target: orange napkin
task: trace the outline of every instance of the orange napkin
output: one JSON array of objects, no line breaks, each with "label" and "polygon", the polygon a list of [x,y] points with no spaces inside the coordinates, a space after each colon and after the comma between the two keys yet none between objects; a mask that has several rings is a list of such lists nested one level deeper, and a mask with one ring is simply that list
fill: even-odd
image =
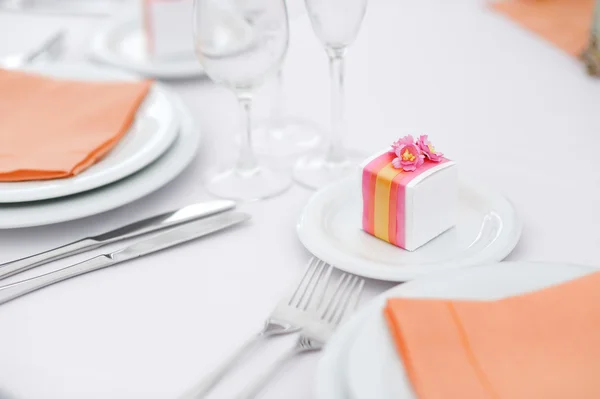
[{"label": "orange napkin", "polygon": [[18,181],[62,178],[76,175],[95,163],[110,151],[128,130],[134,119],[136,112],[151,87],[151,81],[135,82],[89,82],[60,80],[21,72],[0,69],[0,181]]},{"label": "orange napkin", "polygon": [[595,0],[505,0],[491,5],[498,11],[507,15],[525,27],[535,32],[565,51],[574,56],[579,56],[587,46],[590,39],[590,32]]},{"label": "orange napkin", "polygon": [[390,329],[414,390],[420,399],[600,399],[600,272],[570,282],[529,294],[496,301],[460,301],[450,300],[390,299],[384,311]]}]

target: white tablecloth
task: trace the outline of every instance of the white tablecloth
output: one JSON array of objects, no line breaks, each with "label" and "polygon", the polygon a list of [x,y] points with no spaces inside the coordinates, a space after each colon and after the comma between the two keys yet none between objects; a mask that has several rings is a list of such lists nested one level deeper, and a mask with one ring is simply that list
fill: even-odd
[{"label": "white tablecloth", "polygon": [[[403,134],[429,134],[440,150],[459,162],[463,176],[492,186],[512,199],[526,225],[520,243],[508,259],[560,261],[598,265],[600,205],[600,82],[586,76],[580,63],[485,7],[482,0],[372,0],[359,37],[348,53],[347,86],[348,145],[375,151]],[[242,206],[254,216],[251,225],[113,268],[90,274],[31,294],[0,307],[0,399],[175,398],[257,329],[290,282],[302,271],[309,256],[296,237],[295,223],[311,192],[295,186],[288,193],[272,200]],[[230,148],[231,133],[236,127],[236,102],[229,92],[205,80],[171,84],[193,111],[203,133],[203,144],[195,161],[181,176],[156,193],[117,210],[71,223],[0,232],[0,262],[37,252],[165,210],[210,198],[199,183],[205,168]],[[285,69],[288,110],[328,126],[328,72],[326,58],[304,14],[292,22],[290,48]],[[103,19],[0,13],[0,51],[26,41],[33,33],[61,26],[68,29],[66,60],[83,60],[89,39]],[[263,396],[272,399],[312,398],[318,353],[295,360]],[[294,341],[291,337],[277,340],[228,379],[211,397],[226,398],[239,391],[251,378]],[[366,299],[392,286],[388,283],[368,281]],[[45,267],[51,270],[91,256],[86,254]]]}]

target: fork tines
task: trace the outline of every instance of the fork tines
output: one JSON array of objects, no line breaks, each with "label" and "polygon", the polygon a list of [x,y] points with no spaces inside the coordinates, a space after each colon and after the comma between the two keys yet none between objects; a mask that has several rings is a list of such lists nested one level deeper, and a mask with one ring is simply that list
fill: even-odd
[{"label": "fork tines", "polygon": [[[309,261],[305,272],[296,289],[289,298],[288,305],[295,308],[306,310],[310,307],[318,308],[321,304],[324,291],[328,285],[332,270],[332,266],[321,260],[313,257]],[[316,292],[316,300],[317,303],[311,306],[312,300]]]},{"label": "fork tines", "polygon": [[337,282],[328,302],[318,313],[318,317],[323,321],[330,324],[338,325],[344,318],[347,314],[351,314],[355,309],[358,304],[365,283],[364,279],[346,273],[342,273]]},{"label": "fork tines", "polygon": [[351,314],[358,305],[365,282],[361,277],[340,272],[336,284],[329,284],[334,269],[331,265],[313,256],[309,261],[305,272],[294,291],[287,300],[287,306],[304,311],[313,311],[316,319],[328,324],[339,325],[346,315]]}]

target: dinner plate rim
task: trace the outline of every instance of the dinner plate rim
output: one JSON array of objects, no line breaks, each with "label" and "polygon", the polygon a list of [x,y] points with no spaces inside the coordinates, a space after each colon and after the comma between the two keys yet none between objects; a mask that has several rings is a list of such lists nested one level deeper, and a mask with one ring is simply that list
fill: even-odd
[{"label": "dinner plate rim", "polygon": [[[37,181],[11,182],[0,182],[0,204],[22,203],[52,199],[69,196],[98,188],[115,182],[125,178],[141,170],[156,160],[172,147],[179,134],[180,127],[179,112],[172,102],[172,97],[167,94],[163,85],[154,81],[148,95],[160,96],[159,100],[169,107],[170,118],[165,125],[155,133],[150,141],[139,146],[135,150],[137,156],[129,157],[125,161],[113,166],[109,171],[101,169],[104,158],[77,175],[69,178]],[[71,70],[76,74],[75,80],[87,74],[91,76],[100,71],[105,72],[115,79],[126,81],[136,81],[140,79],[133,74],[81,63],[66,63],[62,64],[36,64],[22,69],[27,72],[52,75]],[[95,81],[92,76],[89,81]]]},{"label": "dinner plate rim", "polygon": [[344,271],[365,277],[383,281],[402,282],[408,281],[448,270],[452,270],[484,263],[499,262],[508,256],[517,245],[521,238],[523,223],[515,207],[509,199],[486,187],[461,180],[460,186],[473,190],[487,198],[492,198],[496,204],[502,207],[511,213],[504,216],[512,223],[512,228],[499,238],[495,240],[495,244],[485,248],[487,256],[483,258],[479,256],[467,257],[468,263],[460,260],[434,263],[438,267],[443,266],[443,270],[427,270],[427,265],[419,265],[419,270],[407,270],[403,268],[384,272],[376,270],[371,265],[375,263],[354,258],[349,262],[350,257],[345,252],[330,248],[312,233],[320,228],[315,222],[310,220],[310,213],[315,211],[324,206],[322,197],[331,196],[331,192],[344,190],[346,185],[354,185],[358,188],[357,178],[353,176],[345,178],[329,185],[313,194],[303,209],[297,223],[297,232],[299,239],[306,249],[317,257]]},{"label": "dinner plate rim", "polygon": [[407,291],[419,286],[428,284],[431,280],[441,280],[458,273],[469,273],[473,270],[483,267],[501,267],[509,265],[534,265],[538,266],[549,265],[557,265],[572,268],[586,269],[591,273],[600,271],[599,268],[589,265],[563,262],[526,261],[520,260],[501,262],[493,262],[463,269],[450,270],[407,282],[391,288],[373,298],[362,308],[332,336],[325,348],[317,366],[315,381],[315,393],[316,399],[350,399],[351,397],[347,391],[346,381],[340,380],[346,378],[346,369],[345,364],[348,360],[349,350],[360,332],[364,322],[391,296],[401,295],[403,291]]},{"label": "dinner plate rim", "polygon": [[89,44],[89,50],[86,55],[92,60],[103,63],[151,78],[166,79],[185,79],[196,78],[205,76],[205,73],[200,62],[193,58],[180,60],[179,61],[152,63],[154,62],[137,62],[133,60],[122,57],[116,52],[112,51],[110,47],[107,43],[115,33],[120,30],[125,30],[134,31],[140,23],[136,17],[130,16],[124,17],[114,18],[106,23],[95,32]]},{"label": "dinner plate rim", "polygon": [[[0,229],[14,229],[55,224],[80,219],[112,210],[133,202],[150,194],[170,182],[182,172],[196,156],[201,140],[201,131],[191,115],[190,111],[178,96],[169,89],[165,89],[176,109],[182,122],[180,130],[174,143],[163,155],[145,168],[126,178],[94,190],[56,199],[45,201],[38,201],[25,204],[0,204]],[[2,217],[3,212],[11,213],[11,218]],[[111,200],[107,200],[107,193],[116,197]],[[64,212],[65,203],[69,205],[69,212]],[[26,211],[18,211],[24,207],[33,208]],[[2,209],[10,206],[14,209]]]}]

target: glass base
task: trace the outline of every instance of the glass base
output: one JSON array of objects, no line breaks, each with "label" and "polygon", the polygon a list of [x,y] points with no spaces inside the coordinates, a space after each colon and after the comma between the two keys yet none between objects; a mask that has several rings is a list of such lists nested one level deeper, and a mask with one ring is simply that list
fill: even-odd
[{"label": "glass base", "polygon": [[293,177],[296,182],[306,187],[313,189],[319,189],[324,187],[331,183],[351,175],[357,173],[357,165],[365,159],[367,155],[357,151],[345,151],[343,160],[339,162],[333,162],[327,159],[325,154],[319,154],[309,155],[300,159],[296,164],[293,171]]},{"label": "glass base", "polygon": [[231,169],[212,174],[207,181],[206,188],[211,194],[221,198],[239,201],[255,201],[274,197],[281,194],[290,188],[292,183],[290,174],[280,170],[272,169],[263,166],[259,166],[249,171],[243,171],[236,169]]},{"label": "glass base", "polygon": [[292,158],[292,160],[317,147],[322,142],[322,133],[320,128],[314,123],[309,120],[297,117],[286,117],[276,121],[272,120],[258,124],[253,131],[253,146],[257,154],[265,155],[276,158]]}]

